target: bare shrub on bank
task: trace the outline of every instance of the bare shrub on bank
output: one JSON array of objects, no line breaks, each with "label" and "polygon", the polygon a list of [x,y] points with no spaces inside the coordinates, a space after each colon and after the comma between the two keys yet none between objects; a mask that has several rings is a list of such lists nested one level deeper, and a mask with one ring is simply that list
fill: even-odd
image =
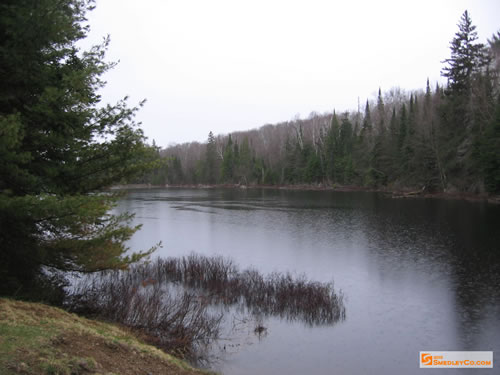
[{"label": "bare shrub on bank", "polygon": [[208,303],[192,292],[185,290],[181,291],[169,289],[167,285],[163,285],[151,279],[143,279],[137,278],[137,266],[127,271],[110,271],[91,276],[84,277],[71,291],[66,301],[66,305],[71,311],[119,323],[145,334],[149,342],[167,351],[182,357],[194,358],[198,356],[201,347],[218,338],[222,314],[210,313]]}]

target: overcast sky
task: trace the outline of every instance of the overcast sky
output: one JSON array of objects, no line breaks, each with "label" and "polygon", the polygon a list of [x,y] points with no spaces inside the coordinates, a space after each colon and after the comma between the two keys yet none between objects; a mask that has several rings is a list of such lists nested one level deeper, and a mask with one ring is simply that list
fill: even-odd
[{"label": "overcast sky", "polygon": [[89,14],[91,33],[87,42],[96,43],[109,33],[112,42],[106,59],[121,63],[104,77],[109,83],[101,93],[105,102],[113,102],[128,94],[133,105],[146,97],[147,103],[138,116],[147,137],[161,146],[192,141],[205,141],[210,130],[217,134],[260,127],[265,124],[290,120],[296,116],[306,117],[313,111],[319,112],[353,110],[357,108],[358,96],[362,104],[375,96],[379,86],[384,91],[396,86],[407,90],[423,88],[428,76],[433,84],[440,79],[441,61],[449,57],[449,43],[454,36],[461,14],[467,8],[483,43],[500,29],[500,0],[420,0],[416,1],[294,0],[97,0],[97,8]]}]

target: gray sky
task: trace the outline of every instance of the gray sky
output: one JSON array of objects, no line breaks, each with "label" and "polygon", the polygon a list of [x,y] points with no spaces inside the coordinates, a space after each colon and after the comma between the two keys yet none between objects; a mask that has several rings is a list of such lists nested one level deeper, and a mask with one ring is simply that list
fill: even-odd
[{"label": "gray sky", "polygon": [[138,116],[147,137],[162,146],[190,141],[205,141],[210,130],[217,134],[260,127],[264,124],[290,120],[296,116],[307,117],[310,112],[356,110],[359,96],[362,104],[377,93],[379,85],[384,91],[396,86],[407,90],[424,88],[427,77],[434,83],[440,79],[441,61],[449,57],[449,43],[454,36],[461,14],[467,8],[483,43],[500,28],[500,0],[421,0],[415,1],[295,0],[97,0],[97,8],[88,15],[92,31],[87,41],[97,43],[109,33],[112,42],[106,59],[121,63],[105,77],[109,85],[101,92],[104,102],[113,102],[128,94],[132,105],[146,98],[147,103]]}]

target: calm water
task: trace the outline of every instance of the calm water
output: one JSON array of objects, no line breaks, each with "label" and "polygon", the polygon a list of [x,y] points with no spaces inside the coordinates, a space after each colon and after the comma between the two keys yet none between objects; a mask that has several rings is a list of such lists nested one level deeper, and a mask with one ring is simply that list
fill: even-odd
[{"label": "calm water", "polygon": [[160,241],[164,244],[157,254],[163,256],[179,256],[194,252],[208,255],[217,254],[231,257],[242,268],[252,266],[264,273],[275,271],[291,271],[319,281],[334,281],[336,289],[341,289],[346,297],[346,321],[327,327],[309,327],[301,323],[288,323],[275,318],[265,321],[268,335],[257,339],[251,330],[227,342],[227,347],[214,367],[225,374],[415,374],[423,372],[418,367],[418,351],[493,350],[495,362],[493,370],[430,370],[448,373],[498,373],[500,349],[500,206],[458,201],[411,199],[391,199],[376,193],[348,193],[265,190],[218,190],[155,189],[131,191],[116,210],[136,212],[135,221],[144,225],[129,243],[133,250],[145,249]]}]

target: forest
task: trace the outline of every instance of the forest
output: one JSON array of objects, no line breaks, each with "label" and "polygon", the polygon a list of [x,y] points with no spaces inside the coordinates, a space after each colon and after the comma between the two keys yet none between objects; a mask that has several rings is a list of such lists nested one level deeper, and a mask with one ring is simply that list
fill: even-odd
[{"label": "forest", "polygon": [[175,145],[162,149],[152,144],[159,165],[154,171],[146,173],[134,182],[160,185],[211,184],[268,185],[290,185],[303,184],[327,186],[352,186],[373,188],[402,189],[409,188],[429,192],[441,192],[500,193],[500,80],[500,32],[490,38],[487,45],[478,42],[477,30],[466,10],[458,23],[458,30],[450,44],[450,57],[444,61],[441,75],[448,81],[445,85],[426,83],[425,89],[407,91],[396,87],[384,92],[380,87],[377,96],[352,111],[319,114],[314,112],[304,119],[299,118],[273,125],[268,124],[256,129],[224,135],[214,135],[211,131],[205,143],[194,142]]}]

